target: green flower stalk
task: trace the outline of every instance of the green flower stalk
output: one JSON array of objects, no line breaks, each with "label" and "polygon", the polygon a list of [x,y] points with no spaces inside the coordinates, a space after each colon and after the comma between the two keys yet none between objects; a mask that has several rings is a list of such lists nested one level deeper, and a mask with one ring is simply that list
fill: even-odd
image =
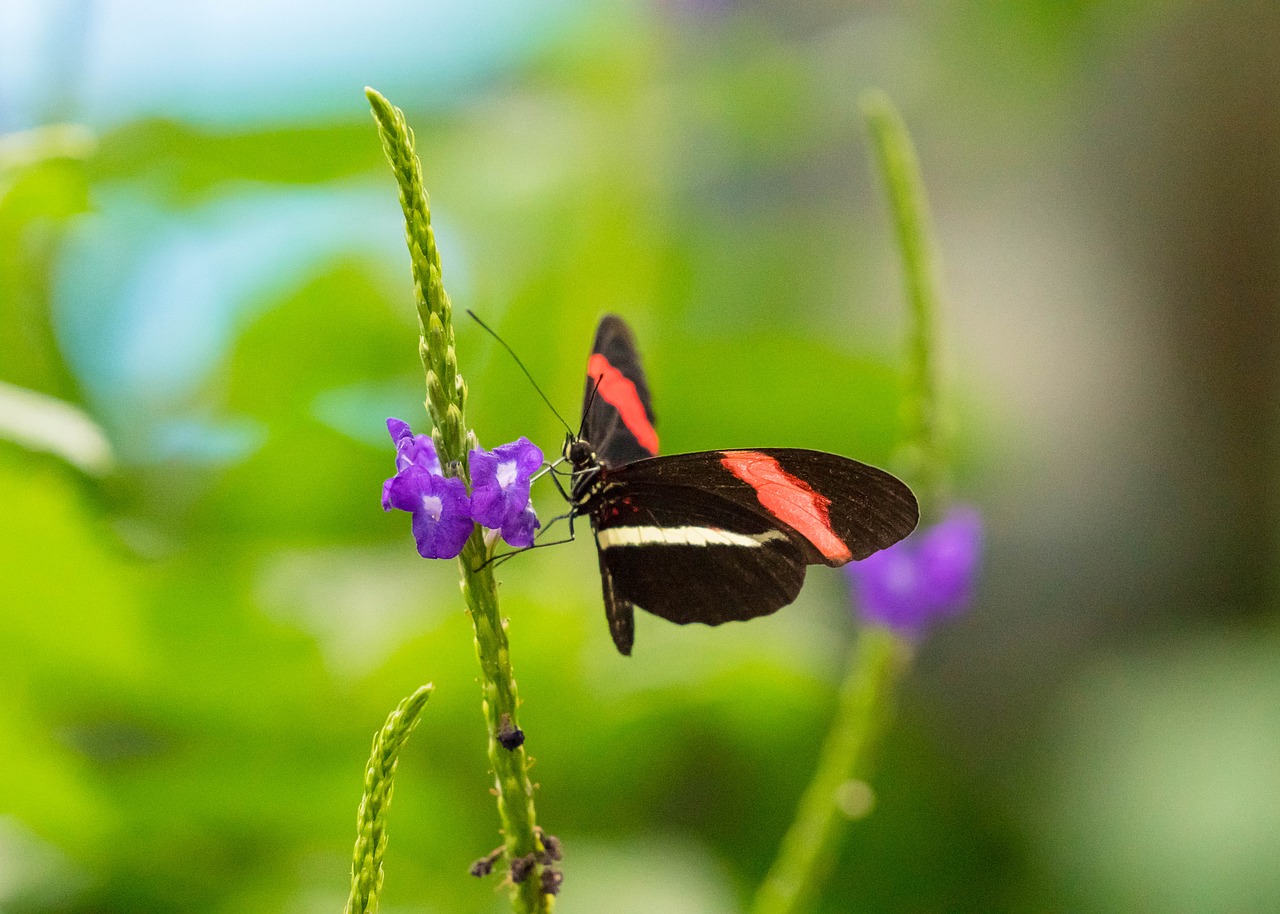
[{"label": "green flower stalk", "polygon": [[910,659],[910,644],[883,628],[869,628],[859,637],[846,679],[842,685],[836,715],[821,752],[817,770],[800,801],[795,819],[783,840],[779,854],[756,894],[752,914],[788,914],[802,909],[816,891],[836,849],[845,823],[871,812],[873,796],[864,778],[867,755],[890,716],[892,688]]},{"label": "green flower stalk", "polygon": [[345,913],[350,914],[375,914],[383,881],[382,863],[387,843],[386,820],[391,800],[399,752],[417,724],[420,714],[432,692],[433,686],[427,683],[402,701],[389,716],[384,726],[375,736],[366,770],[364,791],[358,812],[357,835],[353,856],[351,890]]},{"label": "green flower stalk", "polygon": [[[814,777],[802,797],[778,855],[754,898],[753,914],[790,914],[802,910],[817,890],[848,822],[870,812],[873,795],[866,784],[872,748],[891,715],[893,688],[909,665],[915,643],[907,634],[882,625],[869,625],[860,632],[850,657],[836,715],[824,743]],[[915,149],[897,111],[884,93],[871,89],[860,99],[873,157],[884,180],[903,265],[908,309],[908,351],[904,414],[903,455],[908,479],[927,517],[933,513],[945,467],[938,418],[935,325],[939,295],[928,240],[929,215]]]},{"label": "green flower stalk", "polygon": [[931,218],[917,154],[902,118],[884,91],[873,89],[865,92],[860,100],[873,157],[884,182],[901,257],[908,308],[908,332],[906,388],[904,398],[903,454],[905,473],[922,507],[922,522],[928,521],[936,510],[946,464],[944,443],[939,416],[939,385],[936,352],[936,325],[940,299],[939,286],[931,252],[930,231]]},{"label": "green flower stalk", "polygon": [[[545,893],[541,859],[548,859],[536,822],[533,786],[528,774],[528,755],[518,735],[518,695],[512,672],[505,622],[500,616],[492,566],[485,564],[492,554],[477,526],[458,557],[462,589],[473,624],[489,743],[488,748],[507,863],[520,878],[511,881],[512,908],[520,914],[538,914],[551,910],[552,896]],[[440,260],[430,220],[430,209],[412,133],[401,111],[373,89],[366,89],[384,149],[398,184],[411,263],[421,335],[420,351],[426,378],[426,406],[434,424],[432,435],[445,474],[468,481],[467,454],[479,444],[466,422],[467,387],[459,371],[452,319],[452,305],[442,283]]]}]

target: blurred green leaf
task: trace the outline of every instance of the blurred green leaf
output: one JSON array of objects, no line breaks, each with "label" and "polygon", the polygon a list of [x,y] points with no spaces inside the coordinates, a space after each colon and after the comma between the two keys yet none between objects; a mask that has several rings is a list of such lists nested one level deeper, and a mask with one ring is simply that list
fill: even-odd
[{"label": "blurred green leaf", "polygon": [[64,360],[54,332],[52,310],[52,277],[64,221],[88,208],[88,187],[82,162],[68,159],[44,160],[0,178],[0,338],[4,345],[4,357],[0,361],[0,380],[79,404],[83,402],[78,384]]},{"label": "blurred green leaf", "polygon": [[357,91],[352,95],[353,115],[350,123],[278,128],[240,133],[219,133],[172,121],[154,120],[129,123],[102,137],[100,150],[90,164],[90,178],[95,182],[134,181],[171,206],[196,205],[223,191],[227,185],[249,181],[292,184],[311,184],[338,180],[371,171],[382,164],[376,138],[371,138],[362,94]]}]

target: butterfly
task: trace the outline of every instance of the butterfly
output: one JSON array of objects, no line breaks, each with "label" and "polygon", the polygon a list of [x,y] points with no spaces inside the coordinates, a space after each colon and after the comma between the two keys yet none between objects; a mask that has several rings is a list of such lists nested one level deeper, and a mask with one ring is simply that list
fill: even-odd
[{"label": "butterfly", "polygon": [[835,454],[795,448],[732,449],[660,456],[650,395],[633,334],[623,319],[609,314],[600,321],[589,360],[580,433],[567,436],[563,455],[572,467],[570,518],[588,517],[597,547],[606,615],[612,639],[621,654],[630,655],[634,643],[636,607],[675,623],[719,624],[767,615],[796,600],[809,564],[837,566],[866,557],[901,540],[915,528],[919,515],[916,498],[905,484],[887,472]]}]

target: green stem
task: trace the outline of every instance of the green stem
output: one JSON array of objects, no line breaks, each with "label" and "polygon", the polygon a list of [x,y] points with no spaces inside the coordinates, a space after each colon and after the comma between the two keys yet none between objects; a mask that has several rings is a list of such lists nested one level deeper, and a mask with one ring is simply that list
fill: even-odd
[{"label": "green stem", "polygon": [[466,459],[467,451],[474,443],[466,429],[465,414],[467,388],[458,371],[451,302],[443,286],[440,261],[430,217],[429,201],[423,181],[420,162],[415,151],[413,134],[402,113],[375,90],[366,87],[366,94],[378,125],[384,151],[392,167],[396,179],[405,220],[405,235],[410,257],[420,329],[420,355],[424,366],[427,394],[426,407],[434,422],[432,435],[446,473],[459,476],[469,482]]},{"label": "green stem", "polygon": [[[404,215],[421,331],[420,351],[426,376],[426,405],[434,424],[433,435],[445,472],[468,480],[467,452],[478,444],[465,419],[467,388],[458,370],[450,299],[443,288],[439,255],[431,225],[429,204],[411,130],[400,111],[373,89],[366,89],[386,154],[397,180]],[[511,665],[505,622],[500,614],[491,566],[483,565],[491,555],[479,528],[475,528],[459,559],[463,593],[471,616],[481,674],[482,703],[489,734],[489,758],[495,778],[495,791],[507,862],[544,851],[538,835],[532,783],[528,774],[529,759],[523,746],[509,750],[500,745],[499,733],[518,727],[518,696]],[[526,878],[511,887],[512,908],[520,914],[542,914],[551,908],[550,897],[541,890],[541,865],[536,865]]]},{"label": "green stem", "polygon": [[[777,858],[756,896],[753,914],[792,914],[813,894],[848,820],[870,811],[869,803],[856,810],[849,803],[859,796],[870,798],[870,787],[854,778],[867,770],[869,752],[889,716],[893,686],[909,664],[912,642],[882,627],[864,628],[852,653],[838,709],[813,778],[804,795]],[[938,411],[938,381],[935,356],[935,326],[939,297],[928,240],[930,218],[917,156],[903,122],[887,96],[876,89],[863,94],[860,104],[866,120],[872,154],[884,181],[903,265],[909,316],[907,381],[904,399],[904,450],[908,465],[905,472],[926,514],[935,511],[946,467]]]},{"label": "green stem", "polygon": [[776,859],[755,897],[752,914],[790,914],[800,909],[820,881],[848,821],[870,812],[870,788],[860,778],[866,775],[868,752],[888,717],[892,687],[910,657],[910,644],[883,628],[867,628],[861,633],[840,693],[836,717],[822,749],[816,773],[800,801],[797,814],[784,839]]},{"label": "green stem", "polygon": [[433,686],[427,683],[402,701],[388,718],[384,726],[375,736],[366,770],[364,791],[359,808],[356,840],[353,856],[351,888],[345,914],[372,914],[376,912],[383,879],[382,864],[387,842],[386,829],[387,812],[391,801],[399,752],[418,722],[419,716],[433,690]]},{"label": "green stem", "polygon": [[938,404],[938,375],[935,354],[935,328],[940,295],[931,253],[930,236],[931,220],[917,153],[901,117],[886,94],[873,88],[862,95],[860,102],[868,131],[870,149],[885,185],[902,261],[909,315],[907,377],[904,405],[904,448],[909,462],[905,473],[927,514],[933,510],[943,480],[945,460]]}]

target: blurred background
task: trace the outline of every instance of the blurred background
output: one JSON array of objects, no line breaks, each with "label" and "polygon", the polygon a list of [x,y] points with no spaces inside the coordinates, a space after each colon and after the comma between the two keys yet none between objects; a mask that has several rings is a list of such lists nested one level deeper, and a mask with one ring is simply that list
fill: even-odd
[{"label": "blurred background", "polygon": [[[368,739],[399,699],[427,680],[438,687],[400,767],[383,905],[394,912],[498,912],[506,898],[465,870],[498,842],[470,632],[451,563],[419,560],[404,515],[384,516],[377,499],[393,461],[385,417],[426,423],[401,213],[362,91],[372,84],[405,110],[418,136],[450,293],[498,327],[566,414],[577,410],[594,322],[607,309],[629,317],[644,349],[665,451],[775,444],[829,449],[892,467],[902,358],[902,291],[886,210],[864,148],[856,98],[871,85],[889,91],[915,134],[932,202],[947,303],[944,334],[958,496],[982,507],[989,538],[979,603],[924,642],[877,765],[875,814],[849,829],[820,912],[1040,911],[1273,912],[1280,909],[1280,646],[1276,622],[1280,520],[1280,8],[1264,0],[948,3],[514,0],[160,4],[143,0],[0,0],[0,911],[11,912],[322,912],[342,909]],[[855,627],[842,575],[817,567],[795,606],[749,625],[681,629],[641,614],[633,658],[615,654],[604,624],[593,547],[581,542],[511,561],[500,572],[543,824],[567,846],[561,912],[738,911],[767,868],[815,759]],[[476,429],[489,447],[525,434],[555,452],[563,432],[506,356],[465,320],[458,341]],[[534,496],[544,519],[563,510],[551,487]]]}]

